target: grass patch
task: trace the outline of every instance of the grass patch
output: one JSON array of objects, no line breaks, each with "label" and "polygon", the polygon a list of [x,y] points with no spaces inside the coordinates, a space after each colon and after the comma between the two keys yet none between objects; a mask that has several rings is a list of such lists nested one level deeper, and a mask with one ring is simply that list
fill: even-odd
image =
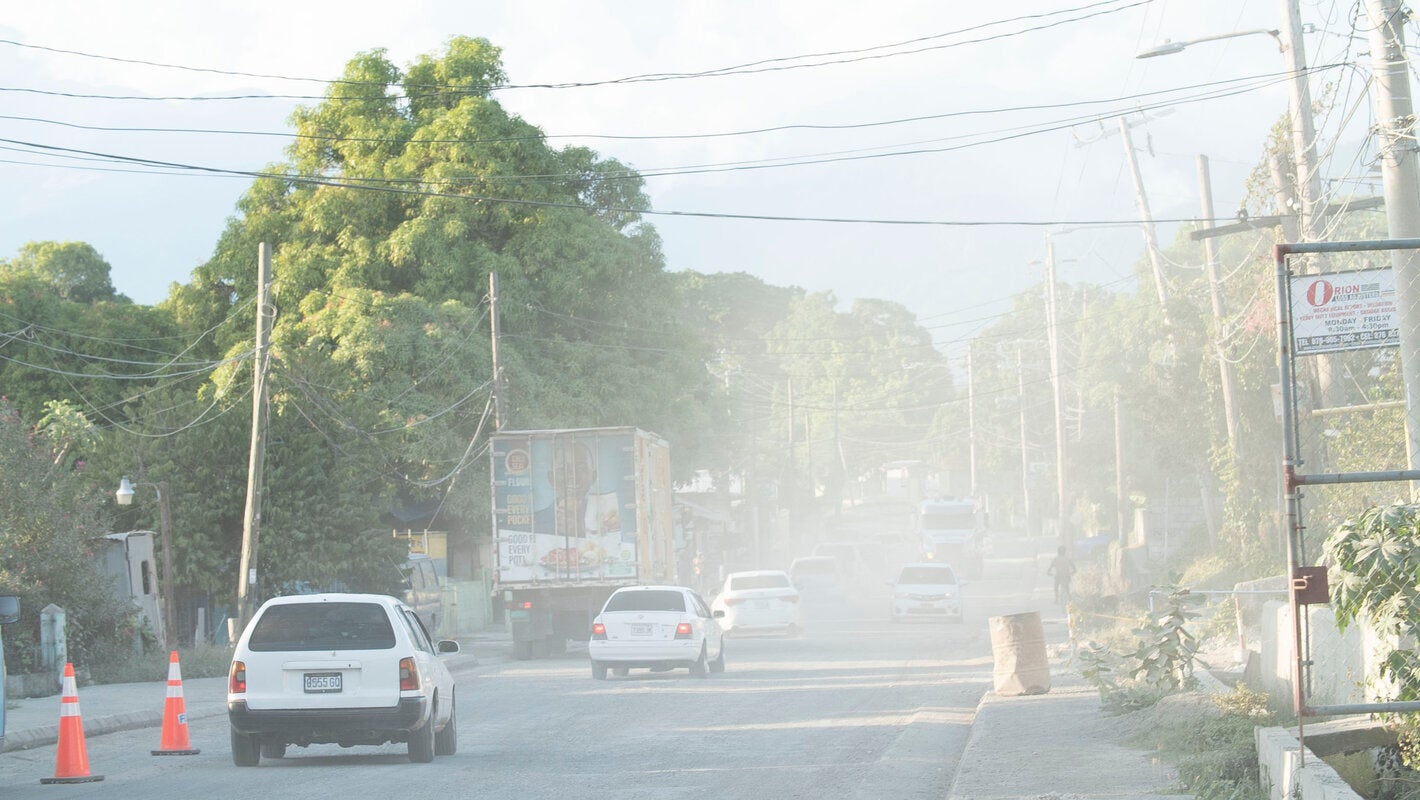
[{"label": "grass patch", "polygon": [[1276,724],[1276,712],[1269,707],[1267,697],[1241,684],[1230,693],[1209,696],[1196,692],[1169,696],[1153,708],[1136,714],[1131,726],[1137,733],[1140,743],[1153,748],[1177,771],[1182,790],[1200,800],[1266,800],[1267,796],[1260,784],[1254,733],[1255,727]]},{"label": "grass patch", "polygon": [[[106,659],[92,663],[88,671],[94,683],[103,684],[160,681],[167,679],[170,656],[170,650],[153,650],[148,652],[123,659]],[[228,674],[233,650],[230,646],[200,645],[178,649],[181,672],[183,679],[191,679],[224,676]]]}]

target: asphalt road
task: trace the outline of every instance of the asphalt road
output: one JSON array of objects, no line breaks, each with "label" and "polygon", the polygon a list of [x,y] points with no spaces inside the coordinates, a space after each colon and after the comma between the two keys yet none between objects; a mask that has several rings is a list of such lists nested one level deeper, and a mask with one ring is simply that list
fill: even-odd
[{"label": "asphalt road", "polygon": [[458,701],[459,753],[422,766],[408,762],[404,745],[345,749],[332,745],[291,749],[283,760],[263,759],[259,768],[236,768],[231,761],[226,726],[220,717],[191,726],[192,745],[203,750],[199,756],[154,758],[151,729],[88,737],[89,758],[103,783],[40,787],[35,776],[53,774],[52,747],[0,754],[0,798],[36,797],[189,798],[199,797],[364,798],[471,796],[525,800],[579,798],[945,798],[979,700],[991,681],[991,656],[986,621],[990,614],[1009,613],[1010,592],[985,582],[967,587],[967,622],[889,624],[885,600],[811,608],[803,637],[730,639],[725,674],[694,680],[683,670],[654,674],[642,670],[603,682],[592,680],[584,647],[575,647],[564,656],[539,661],[494,661],[460,675]]}]

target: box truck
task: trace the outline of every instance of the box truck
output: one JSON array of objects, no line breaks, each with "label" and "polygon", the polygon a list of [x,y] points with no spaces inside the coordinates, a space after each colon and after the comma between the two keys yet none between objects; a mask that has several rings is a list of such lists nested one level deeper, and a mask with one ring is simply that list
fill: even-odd
[{"label": "box truck", "polygon": [[492,510],[497,563],[495,588],[503,601],[515,659],[524,659],[563,652],[569,639],[588,639],[592,619],[614,589],[629,585],[676,582],[669,448],[667,442],[655,434],[631,427],[511,431],[495,433],[491,443]]}]

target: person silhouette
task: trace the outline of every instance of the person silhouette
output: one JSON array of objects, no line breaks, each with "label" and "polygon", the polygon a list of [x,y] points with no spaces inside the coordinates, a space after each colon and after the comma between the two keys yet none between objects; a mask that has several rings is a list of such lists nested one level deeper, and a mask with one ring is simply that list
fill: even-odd
[{"label": "person silhouette", "polygon": [[1061,545],[1047,570],[1047,575],[1054,575],[1054,602],[1060,604],[1068,603],[1070,598],[1071,580],[1075,570],[1075,566],[1067,554],[1066,548]]}]

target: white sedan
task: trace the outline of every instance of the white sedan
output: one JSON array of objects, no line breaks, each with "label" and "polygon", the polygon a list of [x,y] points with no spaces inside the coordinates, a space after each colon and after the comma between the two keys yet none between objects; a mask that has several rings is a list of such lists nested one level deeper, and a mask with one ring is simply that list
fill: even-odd
[{"label": "white sedan", "polygon": [[952,566],[937,562],[904,564],[895,580],[889,582],[893,589],[893,597],[890,608],[891,621],[897,622],[910,618],[937,618],[961,622],[963,618],[961,587]]},{"label": "white sedan", "polygon": [[799,594],[787,573],[782,571],[761,570],[731,573],[712,603],[711,610],[723,612],[722,623],[727,632],[738,634],[748,632],[779,632],[791,636],[801,632],[803,625],[803,616]]},{"label": "white sedan", "polygon": [[721,612],[712,612],[692,589],[676,586],[637,586],[616,589],[594,620],[588,647],[593,677],[604,681],[609,669],[624,677],[631,668],[645,668],[659,672],[684,667],[697,677],[725,671],[724,639],[719,619]]}]

